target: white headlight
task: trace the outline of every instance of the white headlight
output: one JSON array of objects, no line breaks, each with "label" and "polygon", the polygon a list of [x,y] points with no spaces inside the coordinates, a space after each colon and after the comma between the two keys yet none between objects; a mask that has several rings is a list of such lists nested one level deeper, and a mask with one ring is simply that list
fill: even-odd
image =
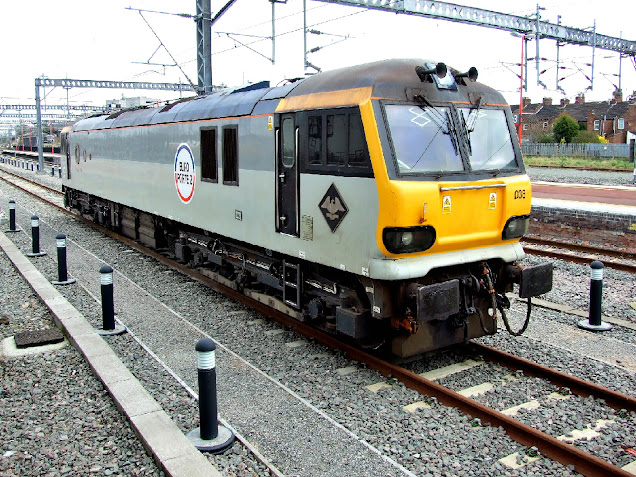
[{"label": "white headlight", "polygon": [[413,241],[413,233],[409,231],[402,233],[401,241],[404,246],[410,246]]}]

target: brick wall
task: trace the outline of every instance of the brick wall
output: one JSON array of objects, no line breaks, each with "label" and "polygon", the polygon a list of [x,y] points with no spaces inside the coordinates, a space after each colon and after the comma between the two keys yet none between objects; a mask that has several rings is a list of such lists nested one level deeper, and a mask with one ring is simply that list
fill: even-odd
[{"label": "brick wall", "polygon": [[539,206],[533,206],[528,236],[542,239],[581,243],[599,247],[609,246],[636,253],[636,216],[616,214],[605,212],[594,212],[565,209],[561,209]]}]

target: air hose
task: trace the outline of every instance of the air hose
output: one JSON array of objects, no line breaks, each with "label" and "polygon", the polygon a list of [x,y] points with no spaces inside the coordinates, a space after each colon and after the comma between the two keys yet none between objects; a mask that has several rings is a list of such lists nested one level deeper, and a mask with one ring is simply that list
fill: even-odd
[{"label": "air hose", "polygon": [[[496,293],[491,275],[492,273],[486,262],[483,265],[483,273],[486,279],[489,294],[491,295],[493,314],[493,319],[496,323],[498,309],[501,313],[502,319],[507,331],[514,336],[519,336],[524,333],[528,326],[531,313],[531,299],[529,296],[527,303],[527,312],[525,321],[520,330],[516,332],[511,329],[507,316],[502,305],[497,302]],[[506,299],[505,302],[509,302]]]},{"label": "air hose", "polygon": [[503,307],[499,306],[499,310],[501,311],[502,319],[507,330],[511,335],[515,336],[519,336],[523,334],[529,325],[529,321],[531,313],[531,299],[532,298],[528,297],[527,302],[527,310],[525,322],[519,331],[515,332],[511,329],[506,315]]}]

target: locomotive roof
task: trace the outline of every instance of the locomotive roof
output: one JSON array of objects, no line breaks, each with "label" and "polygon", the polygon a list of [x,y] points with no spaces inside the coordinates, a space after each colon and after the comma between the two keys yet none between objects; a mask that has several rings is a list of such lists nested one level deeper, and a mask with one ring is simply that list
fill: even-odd
[{"label": "locomotive roof", "polygon": [[[505,104],[502,95],[495,90],[480,83],[468,81],[460,87],[460,92],[436,88],[433,83],[422,82],[415,71],[416,66],[433,65],[433,61],[413,59],[390,59],[323,72],[295,82],[271,88],[228,90],[181,100],[161,108],[140,108],[93,116],[77,122],[73,127],[73,131],[116,128],[263,114],[272,114],[276,111],[299,109],[306,107],[324,107],[349,104],[354,105],[372,97],[399,100],[410,100],[414,91],[432,101],[468,101],[471,94],[479,94],[486,103]],[[338,92],[345,92],[339,96],[339,102],[307,102],[306,98],[329,95]],[[457,74],[457,70],[449,69],[448,74]]]}]

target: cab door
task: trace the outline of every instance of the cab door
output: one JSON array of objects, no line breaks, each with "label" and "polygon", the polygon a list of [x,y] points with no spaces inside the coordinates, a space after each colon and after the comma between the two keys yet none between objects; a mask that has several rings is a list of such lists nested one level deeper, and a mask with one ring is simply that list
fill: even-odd
[{"label": "cab door", "polygon": [[276,187],[276,232],[298,237],[299,233],[299,180],[298,157],[298,129],[294,115],[285,114],[280,117],[280,126],[277,130]]}]

